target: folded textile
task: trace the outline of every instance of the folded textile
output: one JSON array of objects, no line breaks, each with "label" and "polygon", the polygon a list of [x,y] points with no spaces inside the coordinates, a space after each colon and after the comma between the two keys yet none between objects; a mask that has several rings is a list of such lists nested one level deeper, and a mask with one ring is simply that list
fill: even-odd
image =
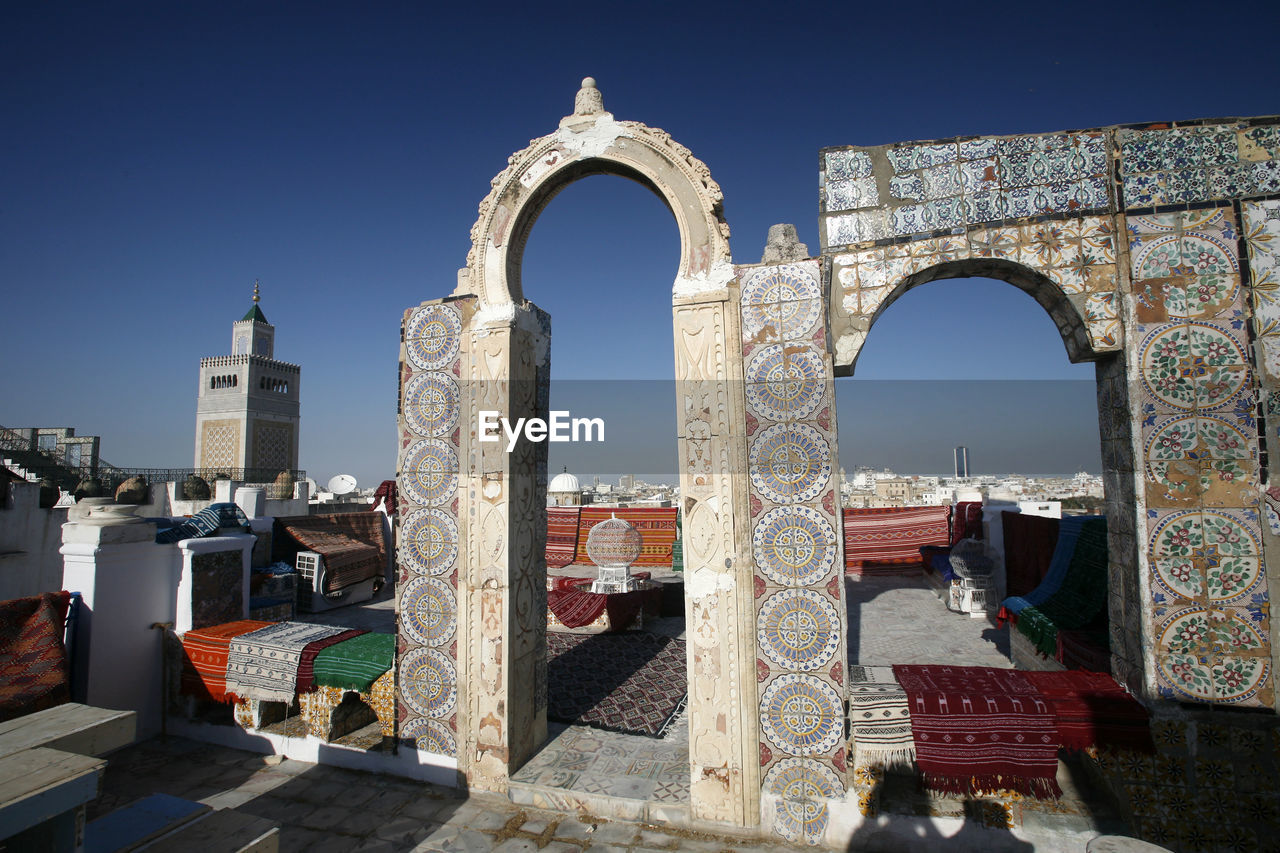
[{"label": "folded textile", "polygon": [[311,550],[324,556],[326,575],[325,588],[316,592],[331,593],[370,579],[382,577],[385,573],[387,549],[383,517],[381,513],[354,512],[277,518],[273,538],[273,554],[296,562],[297,550]]},{"label": "folded textile", "polygon": [[1057,634],[1059,629],[1078,629],[1089,625],[1105,614],[1108,587],[1107,580],[1108,546],[1106,518],[1091,518],[1081,526],[1067,572],[1058,588],[1042,602],[1022,610],[1017,627],[1048,658],[1057,653]]},{"label": "folded textile", "polygon": [[1105,746],[1126,750],[1154,752],[1154,745],[1150,731],[1148,711],[1108,674],[1081,671],[1042,672],[1023,672],[1027,679],[1049,703],[1056,719],[1060,742],[1064,749],[1081,750],[1094,746]]},{"label": "folded textile", "polygon": [[0,722],[59,705],[70,701],[70,671],[63,639],[65,622],[71,595],[65,590],[0,602]]},{"label": "folded textile", "polygon": [[548,607],[559,623],[568,628],[582,627],[593,623],[604,612],[608,596],[575,589],[557,589],[547,592]]},{"label": "folded textile", "polygon": [[239,620],[233,622],[187,631],[181,637],[185,657],[181,682],[181,693],[221,702],[234,701],[234,696],[227,696],[226,685],[227,664],[230,644],[234,638],[267,627],[274,623],[258,620]]},{"label": "folded textile", "polygon": [[1062,793],[1056,781],[1058,740],[1054,717],[1047,702],[1021,672],[993,668],[928,665],[893,665],[894,676],[906,692],[918,767],[927,786],[956,796],[1005,789],[1036,797],[1057,797]]},{"label": "folded textile", "polygon": [[224,502],[211,504],[207,507],[176,526],[157,531],[155,543],[174,543],[185,539],[200,538],[216,535],[221,528],[236,528],[240,531],[247,532],[249,523],[248,518],[240,507],[233,503]]},{"label": "folded textile", "polygon": [[1007,595],[1012,596],[1022,596],[1035,589],[1048,572],[1056,548],[1060,519],[1005,511],[1001,512],[1005,559]]},{"label": "folded textile", "polygon": [[1099,520],[1102,516],[1070,516],[1060,520],[1058,537],[1049,570],[1045,577],[1035,589],[1025,595],[1006,598],[1001,605],[1002,616],[1006,613],[1015,617],[1028,606],[1041,604],[1059,589],[1069,569],[1077,541],[1086,522]]},{"label": "folded textile", "polygon": [[244,699],[291,702],[296,694],[298,668],[302,652],[309,643],[346,631],[345,627],[295,622],[282,622],[237,637],[231,641],[227,660],[226,691]]},{"label": "folded textile", "polygon": [[296,693],[313,692],[317,686],[313,674],[314,660],[319,653],[328,647],[367,633],[364,629],[347,629],[339,633],[308,643],[303,650],[299,659],[296,684]]},{"label": "folded textile", "polygon": [[560,568],[573,562],[577,549],[579,533],[579,519],[580,507],[548,507],[547,512],[547,520],[548,528],[545,553],[548,568]]},{"label": "folded textile", "polygon": [[[849,719],[857,762],[862,763],[866,760],[884,764],[908,764],[915,760],[915,749],[906,692],[893,678],[892,668],[886,667],[856,667],[863,672],[854,673],[855,667],[850,666]],[[859,677],[871,680],[855,680],[855,675]]]},{"label": "folded textile", "polygon": [[1057,631],[1057,647],[1055,658],[1069,670],[1082,670],[1109,673],[1111,668],[1108,630],[1087,629],[1079,630],[1061,630]]},{"label": "folded textile", "polygon": [[377,679],[392,668],[394,661],[396,638],[394,634],[380,633],[365,633],[323,649],[316,656],[313,669],[316,686],[332,687],[368,693]]}]

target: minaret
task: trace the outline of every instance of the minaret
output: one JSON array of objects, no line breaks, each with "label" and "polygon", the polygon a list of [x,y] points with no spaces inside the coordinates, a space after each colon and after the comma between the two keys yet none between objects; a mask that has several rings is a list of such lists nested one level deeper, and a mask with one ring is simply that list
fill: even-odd
[{"label": "minaret", "polygon": [[235,479],[256,482],[271,482],[281,470],[298,469],[298,432],[300,416],[300,367],[273,359],[275,330],[260,307],[260,284],[255,280],[252,306],[244,317],[232,324],[232,355],[202,358],[200,366],[194,465],[208,474],[225,473]]}]

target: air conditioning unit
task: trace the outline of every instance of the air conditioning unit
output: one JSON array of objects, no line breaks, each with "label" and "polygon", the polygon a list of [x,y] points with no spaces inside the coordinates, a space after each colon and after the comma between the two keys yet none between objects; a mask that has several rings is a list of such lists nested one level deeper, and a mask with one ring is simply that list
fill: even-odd
[{"label": "air conditioning unit", "polygon": [[315,552],[303,551],[297,553],[295,564],[298,575],[297,605],[299,610],[313,613],[321,612],[371,599],[374,594],[374,579],[368,579],[334,592],[326,594],[319,592],[325,588],[326,574],[323,556]]}]

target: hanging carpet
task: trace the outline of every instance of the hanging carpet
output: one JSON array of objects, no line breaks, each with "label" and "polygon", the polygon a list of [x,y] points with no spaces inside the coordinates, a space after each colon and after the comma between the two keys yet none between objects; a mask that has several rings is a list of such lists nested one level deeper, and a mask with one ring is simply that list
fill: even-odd
[{"label": "hanging carpet", "polygon": [[1057,637],[1059,629],[1080,629],[1092,624],[1105,613],[1108,589],[1107,578],[1108,546],[1106,518],[1094,518],[1085,522],[1081,527],[1067,571],[1058,589],[1042,602],[1022,609],[1016,627],[1046,657],[1054,658],[1058,649]]},{"label": "hanging carpet", "polygon": [[1043,672],[1036,671],[1022,673],[1048,702],[1056,718],[1060,741],[1064,749],[1083,750],[1096,745],[1152,753],[1154,748],[1149,725],[1149,712],[1108,674],[1081,671]]},{"label": "hanging carpet", "polygon": [[396,638],[394,634],[382,633],[366,633],[325,648],[316,656],[314,664],[314,681],[318,685],[368,693],[372,688],[372,683],[393,667]]},{"label": "hanging carpet", "polygon": [[345,627],[283,621],[231,640],[227,661],[226,691],[241,698],[263,701],[292,702],[296,692],[298,668],[302,653],[308,644],[349,630]]},{"label": "hanging carpet", "polygon": [[560,568],[574,562],[579,536],[579,517],[580,507],[548,507],[547,512],[547,523],[548,527],[545,554],[548,568]]},{"label": "hanging carpet", "polygon": [[849,667],[849,719],[858,763],[908,764],[915,759],[915,751],[906,692],[896,681],[891,667],[867,667],[854,665]]},{"label": "hanging carpet", "polygon": [[672,547],[677,535],[677,508],[604,508],[582,507],[580,513],[576,555],[575,562],[585,565],[593,565],[586,551],[586,547],[590,530],[597,524],[614,516],[627,521],[636,527],[641,536],[642,544],[640,556],[632,563],[632,568],[645,567],[667,567],[672,565]]},{"label": "hanging carpet", "polygon": [[846,569],[861,571],[874,567],[920,565],[922,561],[920,550],[923,546],[948,546],[950,539],[950,506],[935,507],[850,508],[843,511],[843,529]]}]

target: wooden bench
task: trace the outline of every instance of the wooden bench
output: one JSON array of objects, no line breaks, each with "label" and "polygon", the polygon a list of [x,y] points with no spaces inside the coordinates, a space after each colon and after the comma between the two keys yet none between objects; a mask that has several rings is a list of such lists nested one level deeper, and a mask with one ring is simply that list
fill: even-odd
[{"label": "wooden bench", "polygon": [[74,703],[68,703],[0,723],[0,758],[28,749],[43,747],[89,756],[99,756],[132,743],[136,735],[136,712],[105,709]]},{"label": "wooden bench", "polygon": [[84,808],[87,803],[97,797],[101,772],[106,766],[105,760],[44,747],[35,747],[15,752],[0,758],[0,838],[5,840],[4,849],[10,853],[21,851],[62,853],[79,850],[84,826]]}]

